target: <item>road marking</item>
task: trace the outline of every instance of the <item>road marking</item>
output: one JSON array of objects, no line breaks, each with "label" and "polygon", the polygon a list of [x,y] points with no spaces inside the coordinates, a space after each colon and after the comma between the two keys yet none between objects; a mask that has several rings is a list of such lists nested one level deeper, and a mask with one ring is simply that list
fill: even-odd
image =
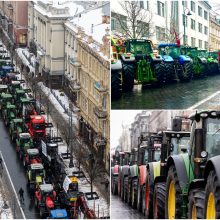
[{"label": "road marking", "polygon": [[18,198],[18,196],[15,189],[14,185],[12,181],[8,170],[2,153],[0,150],[0,154],[5,167],[5,169],[9,178],[9,180],[13,189],[15,195],[18,203],[19,205],[20,210],[22,215],[24,219],[26,219],[25,215],[22,208],[21,209],[21,204]]},{"label": "road marking", "polygon": [[215,92],[215,93],[200,101],[194,105],[188,108],[187,110],[192,110],[196,109],[199,105],[203,104],[209,100],[215,97],[215,96],[220,94],[220,91],[219,91]]}]

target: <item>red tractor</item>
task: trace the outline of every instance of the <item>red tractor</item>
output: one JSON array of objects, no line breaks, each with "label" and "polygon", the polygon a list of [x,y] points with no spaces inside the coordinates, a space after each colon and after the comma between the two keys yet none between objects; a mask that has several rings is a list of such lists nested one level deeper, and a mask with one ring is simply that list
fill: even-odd
[{"label": "red tractor", "polygon": [[57,196],[55,191],[53,188],[52,184],[41,184],[38,189],[35,193],[35,206],[39,209],[40,217],[43,218],[47,217],[50,213],[50,211],[56,209],[59,205],[58,201],[57,200]]},{"label": "red tractor", "polygon": [[31,149],[27,149],[27,151],[23,158],[23,164],[26,169],[27,167],[27,166],[31,164],[40,163],[42,162],[39,154],[39,150],[37,148],[33,148]]}]

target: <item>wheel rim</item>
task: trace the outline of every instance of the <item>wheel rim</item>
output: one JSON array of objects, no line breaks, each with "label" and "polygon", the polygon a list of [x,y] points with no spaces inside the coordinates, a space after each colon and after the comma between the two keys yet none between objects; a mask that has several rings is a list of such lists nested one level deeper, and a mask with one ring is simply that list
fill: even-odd
[{"label": "wheel rim", "polygon": [[191,214],[192,218],[193,219],[197,219],[196,208],[195,204],[193,204],[192,211],[192,216]]},{"label": "wheel rim", "polygon": [[146,203],[145,201],[146,206],[146,210],[148,210],[149,206],[149,194],[150,188],[148,183],[147,181],[146,192]]},{"label": "wheel rim", "polygon": [[213,194],[212,191],[209,195],[208,200],[206,214],[206,218],[209,219],[215,219],[216,215],[215,203],[215,199]]},{"label": "wheel rim", "polygon": [[175,194],[175,185],[173,179],[170,183],[169,187],[168,198],[168,218],[170,219],[174,219],[175,217],[175,199],[176,201]]}]

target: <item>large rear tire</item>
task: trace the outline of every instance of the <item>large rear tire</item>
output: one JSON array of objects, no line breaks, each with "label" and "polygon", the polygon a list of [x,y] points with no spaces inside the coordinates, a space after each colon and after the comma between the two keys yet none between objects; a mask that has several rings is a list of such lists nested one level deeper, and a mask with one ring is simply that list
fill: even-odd
[{"label": "large rear tire", "polygon": [[122,90],[126,92],[128,91],[132,91],[134,86],[134,82],[135,68],[135,63],[129,62],[131,63],[124,63],[123,61],[122,66]]},{"label": "large rear tire", "polygon": [[165,72],[165,76],[164,74],[165,81],[166,83],[170,83],[174,82],[175,78],[175,72],[174,63],[172,62],[165,62],[164,64]]},{"label": "large rear tire", "polygon": [[154,188],[154,197],[153,202],[154,206],[153,210],[154,214],[154,219],[164,219],[165,217],[165,208],[166,192],[166,183],[157,183]]},{"label": "large rear tire", "polygon": [[145,214],[146,218],[150,219],[153,218],[153,199],[154,183],[153,184],[151,180],[150,181],[150,176],[151,175],[147,174],[146,181],[145,198]]},{"label": "large rear tire", "polygon": [[124,177],[123,193],[123,200],[126,204],[128,200],[128,177]]},{"label": "large rear tire", "polygon": [[164,75],[165,71],[165,65],[161,62],[162,63],[158,63],[154,65],[154,69],[156,78],[159,85],[163,84],[165,81],[165,76],[164,78],[165,74]]},{"label": "large rear tire", "polygon": [[133,209],[136,209],[137,207],[137,200],[138,186],[138,180],[134,180],[132,181],[132,185],[131,198],[132,196],[131,201],[131,205]]},{"label": "large rear tire", "polygon": [[142,200],[142,213],[145,217],[146,213],[146,201],[145,197],[146,193],[146,186],[143,186],[142,191],[142,196],[141,194]]},{"label": "large rear tire", "polygon": [[211,219],[220,219],[220,180],[218,179],[216,174],[215,171],[211,171],[209,174],[206,185],[205,192],[205,205],[204,214],[204,218]]},{"label": "large rear tire", "polygon": [[168,219],[180,219],[182,215],[181,210],[183,198],[182,197],[182,193],[175,166],[171,166],[169,169],[166,184],[166,198],[167,202],[165,204],[165,218]]},{"label": "large rear tire", "polygon": [[137,210],[140,212],[142,212],[142,195],[143,187],[142,186],[138,184],[137,195]]},{"label": "large rear tire", "polygon": [[122,82],[121,78],[122,80],[121,70],[111,70],[111,98],[114,99],[119,99],[121,97],[122,93]]},{"label": "large rear tire", "polygon": [[205,196],[205,192],[204,189],[198,188],[200,189],[195,189],[191,190],[189,194],[188,211],[188,218],[191,219],[203,219],[204,205]]},{"label": "large rear tire", "polygon": [[180,69],[182,70],[178,71],[178,76],[180,81],[183,82],[188,82],[192,79],[193,75],[193,67],[191,62],[187,62],[183,64]]}]

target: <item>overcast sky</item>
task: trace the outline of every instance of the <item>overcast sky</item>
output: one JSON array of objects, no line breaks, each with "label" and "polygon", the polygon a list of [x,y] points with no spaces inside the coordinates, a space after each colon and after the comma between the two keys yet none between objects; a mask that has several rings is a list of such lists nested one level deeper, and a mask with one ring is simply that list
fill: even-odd
[{"label": "overcast sky", "polygon": [[122,132],[122,124],[125,125],[130,125],[133,121],[134,123],[134,119],[136,115],[136,114],[140,113],[143,110],[111,110],[111,114],[110,118],[111,124],[110,122],[111,138],[111,148],[113,148],[117,147],[118,143],[118,140]]}]

